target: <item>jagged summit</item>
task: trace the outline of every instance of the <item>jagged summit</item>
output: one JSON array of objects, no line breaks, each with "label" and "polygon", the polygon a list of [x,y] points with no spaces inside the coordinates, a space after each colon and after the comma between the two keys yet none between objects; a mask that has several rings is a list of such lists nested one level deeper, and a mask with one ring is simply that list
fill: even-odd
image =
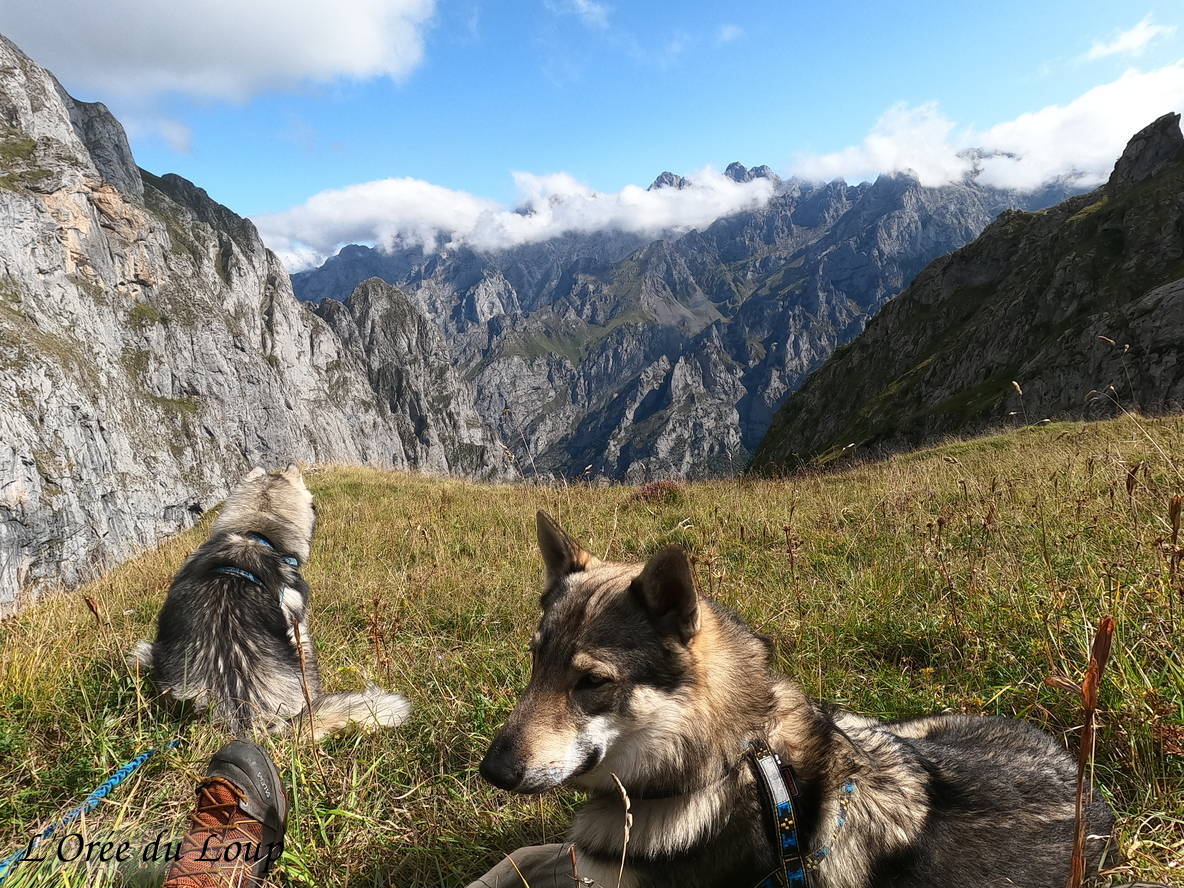
[{"label": "jagged summit", "polygon": [[687,187],[690,184],[688,179],[680,175],[675,174],[669,171],[664,171],[653,180],[647,190],[652,191],[661,188],[669,187],[680,189]]},{"label": "jagged summit", "polygon": [[1184,158],[1184,135],[1181,131],[1180,124],[1181,117],[1179,113],[1172,112],[1162,116],[1132,137],[1116,164],[1108,182],[1111,189],[1128,187],[1156,175]]},{"label": "jagged summit", "polygon": [[750,169],[738,162],[731,162],[725,169],[724,174],[735,182],[742,183],[751,181],[758,178],[765,178],[777,183],[781,182],[780,177],[768,166],[763,164]]},{"label": "jagged summit", "polygon": [[[743,183],[759,178],[769,179],[776,184],[780,184],[782,180],[768,165],[760,165],[750,169],[738,162],[731,162],[725,169],[724,174],[734,182]],[[662,171],[646,189],[651,191],[656,189],[670,187],[678,189],[684,188],[691,184],[690,180],[680,175],[667,171]]]}]

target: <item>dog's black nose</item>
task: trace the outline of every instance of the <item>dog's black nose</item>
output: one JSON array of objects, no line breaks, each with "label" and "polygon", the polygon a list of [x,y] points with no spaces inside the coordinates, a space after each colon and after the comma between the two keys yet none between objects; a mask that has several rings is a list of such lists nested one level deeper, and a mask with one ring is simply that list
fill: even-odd
[{"label": "dog's black nose", "polygon": [[493,742],[480,764],[480,774],[487,781],[497,787],[506,790],[513,790],[521,783],[524,772],[522,761],[516,754],[512,743],[500,734]]}]

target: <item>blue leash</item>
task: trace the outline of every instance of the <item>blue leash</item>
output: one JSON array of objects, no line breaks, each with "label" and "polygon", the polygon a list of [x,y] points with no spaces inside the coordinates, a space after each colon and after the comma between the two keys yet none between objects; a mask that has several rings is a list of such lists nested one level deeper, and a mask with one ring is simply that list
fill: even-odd
[{"label": "blue leash", "polygon": [[125,764],[116,771],[78,806],[66,813],[61,819],[46,826],[44,830],[24,847],[15,852],[0,862],[0,887],[15,870],[16,866],[23,860],[43,841],[53,836],[58,829],[66,826],[93,809],[117,787],[149,759],[161,750],[172,749],[181,743],[180,739],[171,741],[162,747],[150,749]]}]

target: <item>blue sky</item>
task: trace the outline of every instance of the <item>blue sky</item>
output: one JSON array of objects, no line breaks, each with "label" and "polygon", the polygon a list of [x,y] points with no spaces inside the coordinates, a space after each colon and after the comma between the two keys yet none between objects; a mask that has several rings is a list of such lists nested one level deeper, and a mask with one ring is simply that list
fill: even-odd
[{"label": "blue sky", "polygon": [[[886,112],[902,106],[915,142],[952,126],[955,142],[1049,106],[1063,106],[1130,70],[1155,72],[1184,58],[1184,8],[1168,3],[1039,2],[951,3],[656,2],[597,0],[359,0],[338,5],[338,15],[356,19],[357,29],[342,34],[315,13],[302,25],[301,2],[179,3],[165,16],[156,0],[114,0],[101,10],[115,22],[96,24],[81,0],[46,0],[29,9],[0,13],[0,29],[58,75],[79,98],[105,100],[128,126],[139,163],[150,171],[181,173],[245,216],[282,213],[323,191],[394,177],[412,179],[506,205],[522,200],[523,186],[511,172],[565,173],[585,187],[606,192],[647,182],[664,169],[687,173],[737,160],[779,169],[859,177],[906,161],[859,149],[869,135]],[[352,47],[350,41],[380,41],[389,26],[389,47]],[[1177,101],[1175,77],[1164,88],[1165,111]],[[269,25],[271,14],[289,19],[278,37]],[[243,22],[242,6],[259,12]]]}]

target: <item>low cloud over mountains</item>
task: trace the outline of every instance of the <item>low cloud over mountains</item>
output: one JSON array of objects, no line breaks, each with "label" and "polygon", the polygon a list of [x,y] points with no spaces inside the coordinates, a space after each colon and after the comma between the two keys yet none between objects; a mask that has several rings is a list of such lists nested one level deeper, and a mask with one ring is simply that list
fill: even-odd
[{"label": "low cloud over mountains", "polygon": [[[294,208],[255,219],[265,239],[292,271],[313,267],[346,243],[370,243],[385,247],[421,245],[430,250],[437,245],[467,246],[480,251],[498,251],[574,233],[618,231],[649,236],[704,228],[720,218],[764,206],[776,191],[777,178],[760,176],[740,181],[707,167],[687,179],[685,187],[643,188],[632,184],[614,192],[596,192],[565,173],[543,175],[521,172],[513,174],[521,198],[514,207],[417,179],[388,178],[320,192]],[[1054,181],[1071,188],[1091,188],[1104,180],[1128,133],[1169,110],[1184,110],[1184,64],[1183,60],[1151,71],[1129,70],[1112,82],[1097,86],[1064,105],[1051,105],[984,129],[960,125],[945,115],[936,103],[888,108],[861,143],[835,152],[796,157],[788,166],[788,175],[811,181],[867,181],[883,173],[911,173],[926,187],[938,187],[971,179],[990,187],[1032,192]]]},{"label": "low cloud over mountains", "polygon": [[687,178],[683,187],[642,188],[631,184],[616,192],[596,192],[564,173],[540,176],[528,173],[513,173],[521,198],[515,209],[459,191],[408,178],[379,180],[318,193],[299,206],[286,211],[254,218],[266,241],[292,271],[316,265],[344,243],[371,242],[385,247],[419,245],[432,249],[438,242],[490,252],[545,241],[565,234],[612,230],[648,235],[706,227],[719,218],[763,206],[774,194],[776,179],[760,176],[738,180],[708,167]]},{"label": "low cloud over mountains", "polygon": [[936,187],[956,182],[976,172],[979,183],[994,187],[1031,190],[1058,179],[1077,187],[1092,187],[1104,182],[1129,133],[1137,130],[1147,121],[1171,110],[1184,110],[1184,60],[1150,71],[1128,70],[1116,81],[1095,87],[1065,105],[1052,105],[982,130],[959,125],[944,114],[935,102],[912,107],[901,103],[885,111],[861,144],[830,153],[798,157],[792,170],[803,178],[864,180],[883,172],[913,172],[925,186]]}]

